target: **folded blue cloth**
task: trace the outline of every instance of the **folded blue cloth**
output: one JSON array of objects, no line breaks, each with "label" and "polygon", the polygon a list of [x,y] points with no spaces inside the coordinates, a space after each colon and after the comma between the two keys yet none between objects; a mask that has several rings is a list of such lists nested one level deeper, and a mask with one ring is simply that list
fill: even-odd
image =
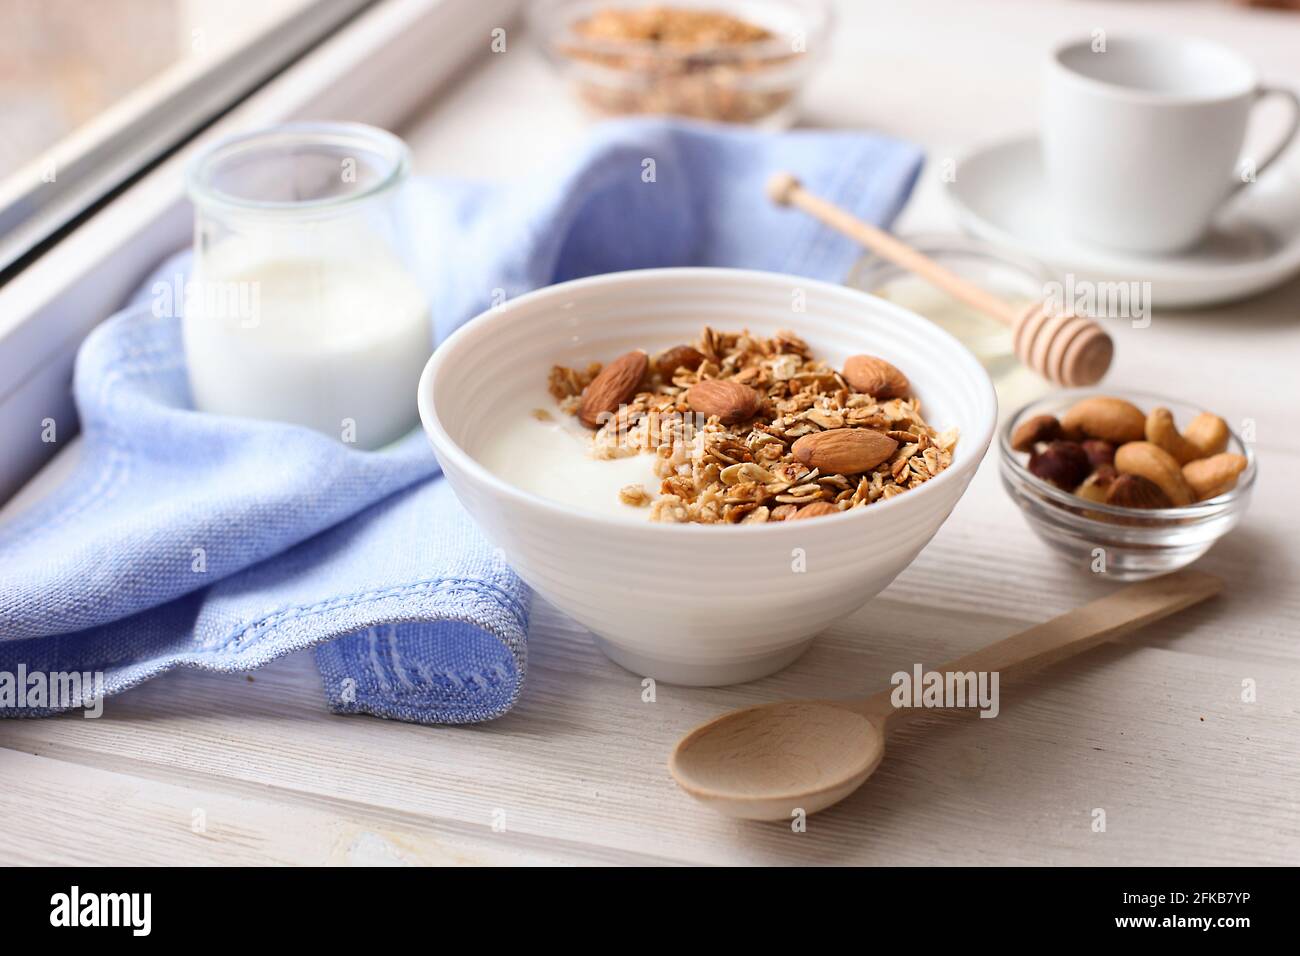
[{"label": "folded blue cloth", "polygon": [[[79,696],[53,692],[54,674],[103,673],[102,695],[112,695],[177,666],[244,672],[295,650],[314,646],[330,709],[426,723],[471,722],[499,716],[516,701],[525,671],[529,591],[477,532],[442,480],[422,433],[368,453],[298,426],[199,414],[191,408],[178,321],[138,304],[103,323],[86,339],[77,360],[74,388],[84,439],[78,468],[56,491],[0,528],[0,714],[32,716],[89,704],[94,682]],[[652,266],[725,265],[840,279],[857,253],[852,244],[801,215],[770,207],[762,188],[770,171],[790,169],[815,190],[876,224],[889,225],[910,192],[922,159],[915,147],[862,133],[805,131],[777,135],[658,120],[605,124],[565,162],[544,165],[525,181],[504,185],[415,180],[409,190],[415,247],[428,252],[426,283],[438,340],[500,298],[579,276]],[[183,256],[159,270],[168,279],[187,266]]]}]

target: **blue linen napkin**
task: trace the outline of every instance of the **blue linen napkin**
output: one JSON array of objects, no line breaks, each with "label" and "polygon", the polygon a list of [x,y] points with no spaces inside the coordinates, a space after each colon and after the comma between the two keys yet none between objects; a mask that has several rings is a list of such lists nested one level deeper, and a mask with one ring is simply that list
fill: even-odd
[{"label": "blue linen napkin", "polygon": [[[330,709],[425,723],[458,723],[491,719],[512,707],[524,677],[530,592],[478,533],[438,474],[438,464],[418,431],[385,450],[365,452],[297,426],[200,414],[192,410],[177,317],[159,316],[143,301],[98,326],[77,355],[74,390],[84,438],[77,470],[56,491],[0,528],[0,715],[44,715],[120,692],[177,666],[243,673],[292,651],[313,646]],[[599,126],[571,157],[506,185],[416,179],[406,197],[438,339],[506,296],[581,276],[653,266],[721,265],[840,279],[857,253],[852,244],[803,216],[769,206],[762,188],[772,170],[791,169],[816,191],[878,225],[888,226],[907,199],[922,161],[915,147],[873,134],[817,131],[772,134],[664,120],[629,120]],[[103,674],[78,696],[53,694],[54,675]],[[187,254],[159,269],[165,281],[187,268]]]}]

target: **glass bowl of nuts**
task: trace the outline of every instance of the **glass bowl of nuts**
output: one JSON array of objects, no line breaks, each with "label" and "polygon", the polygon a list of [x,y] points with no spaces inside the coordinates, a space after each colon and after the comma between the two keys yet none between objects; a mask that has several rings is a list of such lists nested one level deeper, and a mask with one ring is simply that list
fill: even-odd
[{"label": "glass bowl of nuts", "polygon": [[1253,450],[1218,415],[1182,401],[1140,392],[1095,392],[1077,390],[1059,392],[1023,407],[1006,421],[998,435],[1003,486],[1025,514],[1032,529],[1054,549],[1082,568],[1123,581],[1135,581],[1174,571],[1195,561],[1239,522],[1248,504],[1257,471]]},{"label": "glass bowl of nuts", "polygon": [[681,0],[666,5],[636,0],[538,0],[528,5],[529,27],[547,57],[587,106],[602,115],[668,114],[721,122],[756,124],[778,129],[794,122],[798,92],[825,49],[832,17],[827,0]]}]

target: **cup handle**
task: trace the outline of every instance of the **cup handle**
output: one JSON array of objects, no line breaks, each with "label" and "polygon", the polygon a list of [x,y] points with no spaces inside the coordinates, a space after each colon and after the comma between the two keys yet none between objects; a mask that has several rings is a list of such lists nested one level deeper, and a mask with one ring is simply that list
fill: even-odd
[{"label": "cup handle", "polygon": [[1284,135],[1253,171],[1253,175],[1249,179],[1243,178],[1234,184],[1231,194],[1235,195],[1247,185],[1252,182],[1279,158],[1295,138],[1300,129],[1300,98],[1290,89],[1279,87],[1261,85],[1256,91],[1253,107],[1267,97],[1276,96],[1285,99],[1290,107],[1290,118]]}]

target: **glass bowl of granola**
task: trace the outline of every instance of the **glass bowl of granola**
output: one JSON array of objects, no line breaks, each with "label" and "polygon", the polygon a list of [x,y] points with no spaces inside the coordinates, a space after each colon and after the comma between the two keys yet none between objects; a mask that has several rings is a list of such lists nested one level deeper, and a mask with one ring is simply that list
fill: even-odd
[{"label": "glass bowl of granola", "polygon": [[666,5],[626,0],[539,0],[528,5],[529,28],[548,58],[586,106],[601,115],[668,114],[706,120],[782,128],[794,121],[798,93],[827,45],[832,12],[825,0],[680,0]]},{"label": "glass bowl of granola", "polygon": [[538,594],[591,630],[599,647],[613,660],[642,675],[690,686],[736,683],[770,674],[797,658],[821,630],[864,605],[910,563],[939,528],[967,486],[992,438],[997,406],[990,380],[974,356],[952,337],[912,312],[855,290],[793,276],[728,269],[646,269],[575,280],[512,299],[466,324],[440,346],[426,368],[417,396],[423,424],[453,490],[484,532]]},{"label": "glass bowl of granola", "polygon": [[1254,450],[1220,415],[1182,400],[1130,390],[1066,390],[1028,404],[1010,416],[999,432],[1002,483],[1036,534],[1054,550],[1082,570],[1121,581],[1136,581],[1175,571],[1196,561],[1238,524],[1249,503],[1257,471]]}]

